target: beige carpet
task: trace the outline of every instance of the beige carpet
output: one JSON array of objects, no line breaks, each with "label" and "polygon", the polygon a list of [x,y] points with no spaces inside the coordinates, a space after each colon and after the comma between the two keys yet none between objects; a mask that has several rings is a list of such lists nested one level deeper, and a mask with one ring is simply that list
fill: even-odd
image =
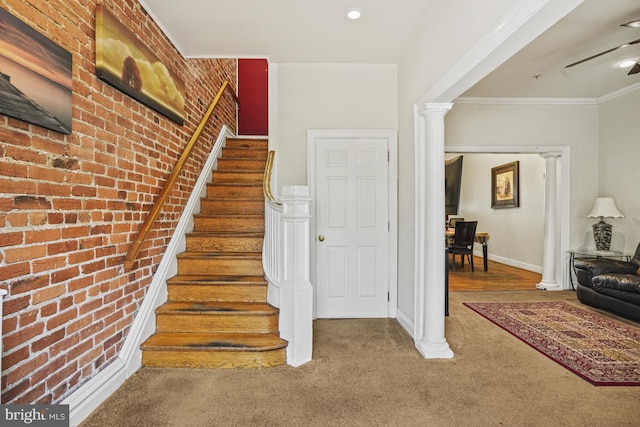
[{"label": "beige carpet", "polygon": [[640,387],[596,387],[546,357],[468,308],[462,302],[554,301],[562,300],[578,305],[574,292],[505,291],[499,292],[456,292],[450,296],[450,314],[446,322],[446,336],[456,358],[448,360],[426,360],[419,355],[410,336],[392,319],[356,320],[320,320],[315,322],[314,360],[296,369],[288,366],[259,370],[175,370],[141,369],[85,422],[83,426],[404,426],[634,426],[640,423]]}]

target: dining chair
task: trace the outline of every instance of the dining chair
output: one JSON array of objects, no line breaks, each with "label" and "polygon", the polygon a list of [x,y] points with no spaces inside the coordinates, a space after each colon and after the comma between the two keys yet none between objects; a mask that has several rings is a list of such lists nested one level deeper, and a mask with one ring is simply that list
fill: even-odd
[{"label": "dining chair", "polygon": [[448,245],[448,253],[452,255],[452,267],[455,272],[455,260],[456,254],[460,254],[461,258],[461,267],[464,267],[464,256],[467,255],[472,271],[474,271],[473,253],[473,249],[477,225],[477,221],[457,221],[456,223],[454,235],[452,242]]}]

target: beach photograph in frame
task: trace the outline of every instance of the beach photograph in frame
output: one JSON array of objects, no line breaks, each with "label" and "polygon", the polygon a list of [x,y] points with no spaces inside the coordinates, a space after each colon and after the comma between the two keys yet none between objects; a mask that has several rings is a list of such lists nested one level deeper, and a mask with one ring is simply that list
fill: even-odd
[{"label": "beach photograph in frame", "polygon": [[508,208],[519,207],[519,161],[513,162],[498,166],[491,169],[491,178],[492,198],[491,207],[495,209],[498,208]]},{"label": "beach photograph in frame", "polygon": [[112,14],[103,5],[99,4],[96,9],[96,73],[99,78],[135,99],[174,121],[180,125],[184,125],[184,116],[185,94],[184,82],[172,72],[126,27]]},{"label": "beach photograph in frame", "polygon": [[11,117],[65,134],[70,134],[72,130],[72,54],[51,40],[41,34],[5,10],[0,7],[0,114]]}]

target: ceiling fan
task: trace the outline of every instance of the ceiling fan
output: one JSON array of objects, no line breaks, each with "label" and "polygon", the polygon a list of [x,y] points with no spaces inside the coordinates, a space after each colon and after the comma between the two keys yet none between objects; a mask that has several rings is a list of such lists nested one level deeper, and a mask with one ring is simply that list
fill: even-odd
[{"label": "ceiling fan", "polygon": [[[596,54],[565,66],[565,69],[570,68],[614,51],[621,49],[640,43],[640,38],[632,41],[615,47]],[[623,24],[619,24],[621,26],[633,28],[640,28],[640,19]],[[640,59],[638,59],[634,65],[630,70],[628,74],[629,75],[640,73]]]}]

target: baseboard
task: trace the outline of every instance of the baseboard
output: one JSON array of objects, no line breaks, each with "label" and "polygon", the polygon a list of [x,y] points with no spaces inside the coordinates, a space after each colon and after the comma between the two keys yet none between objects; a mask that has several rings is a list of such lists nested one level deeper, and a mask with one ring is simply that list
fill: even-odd
[{"label": "baseboard", "polygon": [[70,426],[77,426],[114,392],[134,373],[141,367],[141,354],[140,346],[155,330],[155,309],[167,300],[167,291],[166,280],[177,273],[177,262],[176,255],[186,249],[185,234],[193,229],[193,214],[199,212],[200,206],[200,198],[206,194],[206,186],[212,176],[211,172],[216,165],[217,160],[220,156],[227,138],[235,137],[225,124],[222,128],[196,183],[171,239],[154,275],[146,295],[116,360],[76,390],[60,403],[69,405],[70,413]]},{"label": "baseboard", "polygon": [[[522,269],[540,274],[542,274],[542,267],[530,264],[496,255],[493,255],[489,253],[488,258],[489,260],[514,267]],[[482,251],[474,251],[474,256],[482,258],[483,256]]]},{"label": "baseboard", "polygon": [[398,308],[396,314],[396,319],[404,329],[408,332],[411,337],[414,337],[414,325],[413,320],[408,317],[402,310]]}]

